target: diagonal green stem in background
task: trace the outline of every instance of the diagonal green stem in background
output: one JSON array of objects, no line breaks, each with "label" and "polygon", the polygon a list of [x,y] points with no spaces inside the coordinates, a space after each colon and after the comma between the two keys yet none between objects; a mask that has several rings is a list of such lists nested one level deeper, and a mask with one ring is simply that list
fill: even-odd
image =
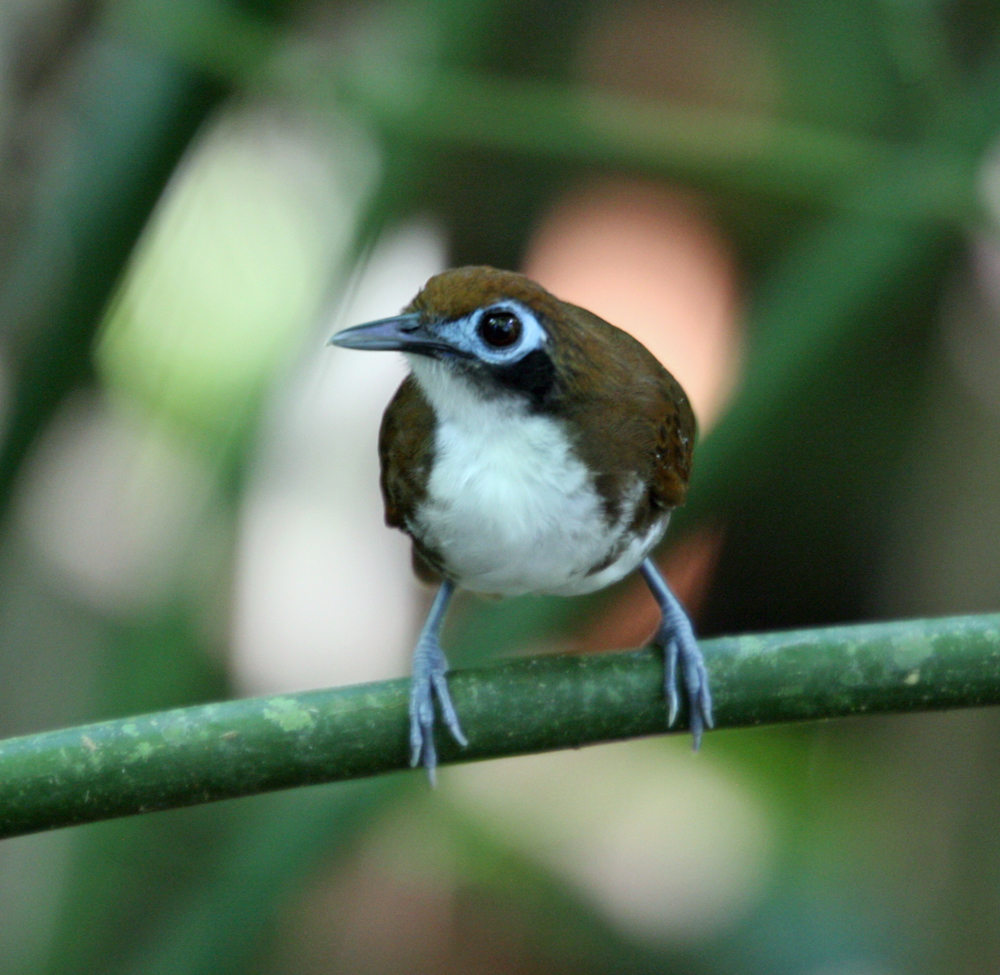
[{"label": "diagonal green stem in background", "polygon": [[[375,775],[407,767],[407,681],[397,680],[293,695],[210,704],[8,740],[0,745],[0,836],[7,837],[45,829],[291,787]],[[720,729],[876,712],[938,709],[1000,703],[1000,615],[862,625],[704,641]],[[442,740],[443,761],[474,760],[572,747],[663,732],[662,664],[659,653],[649,649],[636,652],[530,657],[491,668],[455,672],[449,680],[470,744],[466,750]]]},{"label": "diagonal green stem in background", "polygon": [[707,189],[756,194],[812,205],[822,204],[892,220],[939,220],[956,225],[975,217],[979,209],[969,156],[939,145],[926,161],[920,178],[900,188],[896,198],[862,199],[853,192],[858,184],[887,178],[892,182],[908,147],[848,133],[791,123],[781,119],[629,97],[541,81],[491,78],[443,70],[421,73],[387,69],[384,65],[347,75],[337,83],[337,95],[393,138],[433,142],[452,147],[494,150],[574,164],[636,170],[647,174],[691,181]]},{"label": "diagonal green stem in background", "polygon": [[819,203],[889,219],[930,219],[960,225],[979,214],[973,155],[941,141],[929,154],[920,177],[885,199],[862,198],[854,192],[859,183],[886,178],[893,182],[910,147],[862,135],[791,122],[784,119],[626,96],[534,79],[499,78],[412,63],[412,59],[379,51],[350,57],[328,47],[288,44],[283,50],[273,29],[237,9],[179,9],[169,16],[140,17],[141,2],[116,21],[121,30],[144,38],[183,61],[237,86],[258,85],[290,94],[297,100],[349,108],[365,123],[379,127],[390,145],[405,142],[501,152],[574,164],[638,170],[645,173],[690,180],[711,189],[755,193],[812,205]]}]

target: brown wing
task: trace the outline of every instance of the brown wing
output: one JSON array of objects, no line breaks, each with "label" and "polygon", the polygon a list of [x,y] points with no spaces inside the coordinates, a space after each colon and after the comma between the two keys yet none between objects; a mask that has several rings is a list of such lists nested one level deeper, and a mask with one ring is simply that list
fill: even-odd
[{"label": "brown wing", "polygon": [[[608,498],[618,498],[636,473],[648,486],[648,503],[637,510],[637,531],[646,522],[683,503],[690,474],[695,434],[695,418],[681,385],[639,341],[589,311],[565,303],[569,315],[562,319],[563,340],[558,347],[562,375],[571,376],[575,395],[565,410],[586,433],[577,448],[597,477],[597,488]],[[618,516],[616,508],[608,507],[609,520]],[[595,362],[601,362],[600,370],[593,367]]]},{"label": "brown wing", "polygon": [[379,435],[380,479],[386,524],[408,533],[413,541],[413,566],[418,576],[428,583],[441,579],[440,558],[414,537],[408,520],[426,497],[427,485],[434,457],[434,430],[436,422],[434,412],[413,377],[409,376],[402,383],[384,413]]},{"label": "brown wing", "polygon": [[658,425],[655,452],[655,464],[650,488],[651,500],[661,508],[668,510],[683,503],[690,477],[695,436],[695,419],[687,397],[677,381],[665,371],[667,394],[664,399],[661,418]]}]

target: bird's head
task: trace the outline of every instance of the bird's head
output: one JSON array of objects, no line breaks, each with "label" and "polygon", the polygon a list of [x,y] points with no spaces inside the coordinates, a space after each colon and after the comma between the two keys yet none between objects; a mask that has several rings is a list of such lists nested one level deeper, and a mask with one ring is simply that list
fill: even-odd
[{"label": "bird's head", "polygon": [[483,266],[456,268],[433,277],[399,316],[345,329],[330,340],[332,344],[352,349],[401,351],[407,354],[419,378],[442,372],[473,384],[481,395],[522,395],[538,405],[557,390],[559,366],[577,344],[573,338],[574,327],[565,305],[536,283],[519,274]]},{"label": "bird's head", "polygon": [[431,278],[420,293],[398,316],[346,329],[333,337],[331,343],[350,349],[403,351],[408,357],[417,383],[438,416],[481,423],[485,436],[498,415],[527,412],[561,420],[580,454],[600,477],[631,485],[635,457],[654,458],[661,469],[660,492],[668,508],[681,503],[690,467],[696,422],[681,385],[640,342],[587,310],[564,302],[521,274],[481,266],[453,269]]},{"label": "bird's head", "polygon": [[[434,276],[400,315],[346,329],[333,337],[330,343],[350,349],[403,351],[408,357],[417,379],[426,390],[443,385],[471,386],[481,398],[513,398],[532,410],[564,412],[576,403],[616,398],[626,388],[641,397],[645,379],[668,375],[648,350],[629,335],[582,308],[560,300],[522,274],[482,266],[456,268]],[[678,397],[687,402],[679,386],[669,377]]]}]

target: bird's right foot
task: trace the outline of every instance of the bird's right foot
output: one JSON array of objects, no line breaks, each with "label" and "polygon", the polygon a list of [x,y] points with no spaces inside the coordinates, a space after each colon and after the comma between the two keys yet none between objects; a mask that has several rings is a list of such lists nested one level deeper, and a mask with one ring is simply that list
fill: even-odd
[{"label": "bird's right foot", "polygon": [[439,702],[444,723],[455,740],[462,746],[467,745],[467,740],[461,729],[447,684],[447,661],[436,635],[426,634],[420,637],[413,659],[413,676],[411,685],[409,710],[410,726],[411,766],[415,767],[422,764],[434,785],[437,756],[434,738],[435,713],[434,698]]}]

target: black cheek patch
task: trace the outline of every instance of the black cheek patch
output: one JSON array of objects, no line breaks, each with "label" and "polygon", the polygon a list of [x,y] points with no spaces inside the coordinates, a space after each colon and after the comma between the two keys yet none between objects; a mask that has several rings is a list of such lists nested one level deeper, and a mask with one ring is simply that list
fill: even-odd
[{"label": "black cheek patch", "polygon": [[542,349],[535,349],[517,361],[508,365],[492,365],[489,370],[496,382],[504,388],[527,395],[534,409],[540,409],[546,402],[554,390],[556,383],[555,368],[548,353]]}]

